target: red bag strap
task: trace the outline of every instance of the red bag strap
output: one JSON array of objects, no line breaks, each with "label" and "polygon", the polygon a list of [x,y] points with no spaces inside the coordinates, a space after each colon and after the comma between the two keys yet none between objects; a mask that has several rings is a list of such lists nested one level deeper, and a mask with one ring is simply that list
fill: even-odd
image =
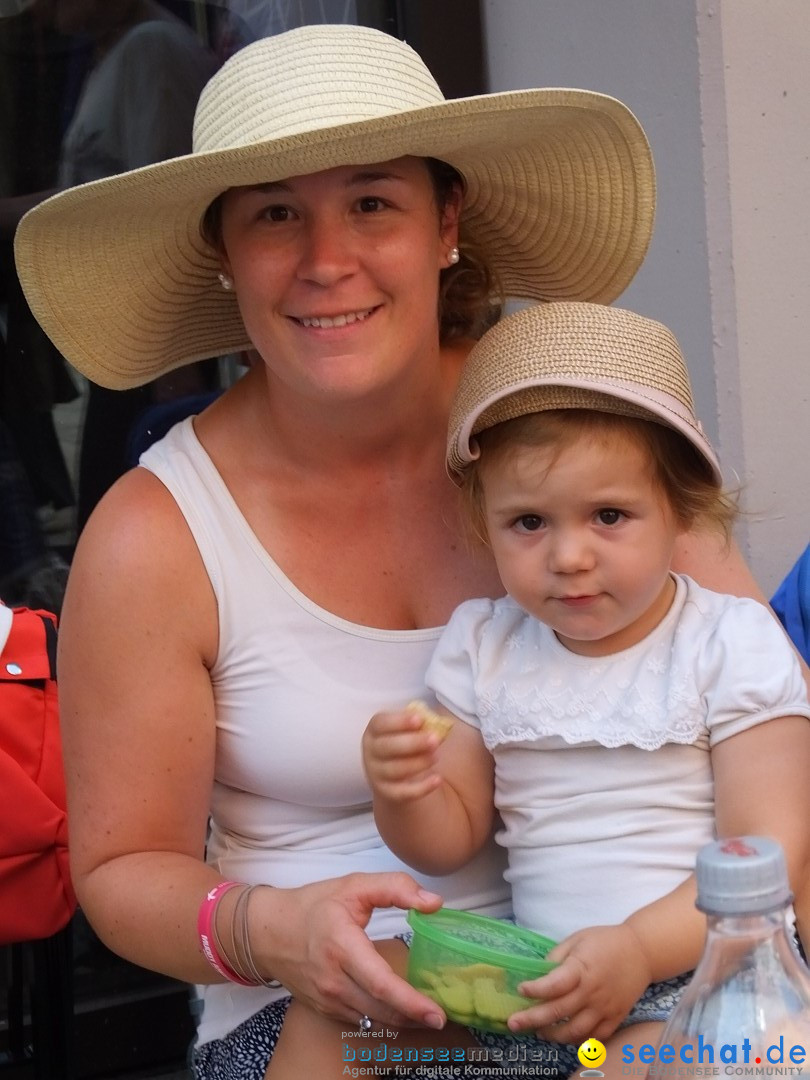
[{"label": "red bag strap", "polygon": [[33,610],[25,608],[14,608],[10,632],[0,659],[0,681],[13,681],[56,680],[56,671],[57,618],[53,613],[42,610]]}]

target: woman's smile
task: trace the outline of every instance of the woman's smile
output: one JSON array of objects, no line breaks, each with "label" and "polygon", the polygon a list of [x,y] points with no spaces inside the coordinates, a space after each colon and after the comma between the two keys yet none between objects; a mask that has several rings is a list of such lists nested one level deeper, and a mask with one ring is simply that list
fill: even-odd
[{"label": "woman's smile", "polygon": [[357,311],[350,311],[334,315],[323,315],[289,316],[296,322],[305,328],[326,329],[342,328],[357,322],[363,322],[375,312],[380,305]]}]

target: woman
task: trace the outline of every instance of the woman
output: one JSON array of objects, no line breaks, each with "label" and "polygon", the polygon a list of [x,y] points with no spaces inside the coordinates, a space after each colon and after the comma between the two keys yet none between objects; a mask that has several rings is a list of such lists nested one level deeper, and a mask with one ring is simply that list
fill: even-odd
[{"label": "woman", "polygon": [[[487,266],[506,295],[611,301],[625,288],[644,256],[652,225],[654,185],[649,149],[638,123],[620,102],[582,90],[536,90],[446,102],[419,58],[405,44],[368,28],[318,26],[259,41],[236,54],[206,87],[197,110],[194,154],[60,195],[25,218],[17,238],[18,268],[32,308],[64,354],[92,380],[121,389],[202,357],[253,347],[260,361],[222,399],[149,451],[100,503],[79,543],[64,613],[60,670],[74,875],[82,906],[105,944],[135,962],[204,986],[197,1076],[293,1076],[299,1038],[291,1019],[278,1038],[289,998],[357,1029],[357,1023],[443,1025],[437,1006],[395,976],[366,937],[389,938],[405,929],[403,908],[433,909],[439,902],[499,914],[507,903],[493,849],[452,879],[413,881],[374,831],[360,751],[361,730],[381,701],[401,705],[422,692],[425,665],[443,624],[459,600],[501,592],[492,564],[464,547],[455,492],[443,465],[447,409],[471,337],[496,316]],[[678,563],[708,586],[756,591],[739,558],[689,540]],[[226,879],[272,887],[216,889]]]}]

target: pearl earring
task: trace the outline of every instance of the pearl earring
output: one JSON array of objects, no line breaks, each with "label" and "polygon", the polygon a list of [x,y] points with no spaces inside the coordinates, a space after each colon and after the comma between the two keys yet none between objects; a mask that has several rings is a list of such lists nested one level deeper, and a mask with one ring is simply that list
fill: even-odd
[{"label": "pearl earring", "polygon": [[222,271],[217,275],[223,290],[228,291],[232,290],[234,284],[232,279]]},{"label": "pearl earring", "polygon": [[449,250],[448,256],[448,261],[449,265],[453,265],[458,263],[460,258],[460,254],[459,249],[456,245]]}]

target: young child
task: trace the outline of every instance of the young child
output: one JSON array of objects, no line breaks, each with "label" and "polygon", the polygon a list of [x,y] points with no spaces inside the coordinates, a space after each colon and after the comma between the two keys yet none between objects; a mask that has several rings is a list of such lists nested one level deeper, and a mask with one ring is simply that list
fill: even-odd
[{"label": "young child", "polygon": [[443,714],[456,719],[445,741],[424,727],[416,707],[374,716],[363,740],[379,831],[390,846],[419,872],[445,874],[472,857],[501,817],[498,839],[507,849],[516,921],[560,942],[550,955],[560,966],[521,990],[539,1002],[510,1018],[509,1029],[548,1041],[571,1072],[577,1070],[576,1045],[591,1037],[607,1042],[606,1075],[620,1075],[619,1045],[654,1043],[702,949],[705,918],[694,908],[693,869],[697,850],[716,835],[767,834],[782,841],[794,882],[802,877],[810,845],[810,709],[797,660],[772,614],[755,601],[712,593],[670,570],[676,536],[698,524],[729,534],[734,504],[722,491],[718,462],[694,414],[688,376],[677,342],[665,326],[627,311],[584,303],[553,303],[525,309],[497,324],[478,342],[465,366],[451,415],[447,462],[467,501],[476,530],[492,548],[507,596],[469,601],[457,608],[437,648],[426,678]]}]

